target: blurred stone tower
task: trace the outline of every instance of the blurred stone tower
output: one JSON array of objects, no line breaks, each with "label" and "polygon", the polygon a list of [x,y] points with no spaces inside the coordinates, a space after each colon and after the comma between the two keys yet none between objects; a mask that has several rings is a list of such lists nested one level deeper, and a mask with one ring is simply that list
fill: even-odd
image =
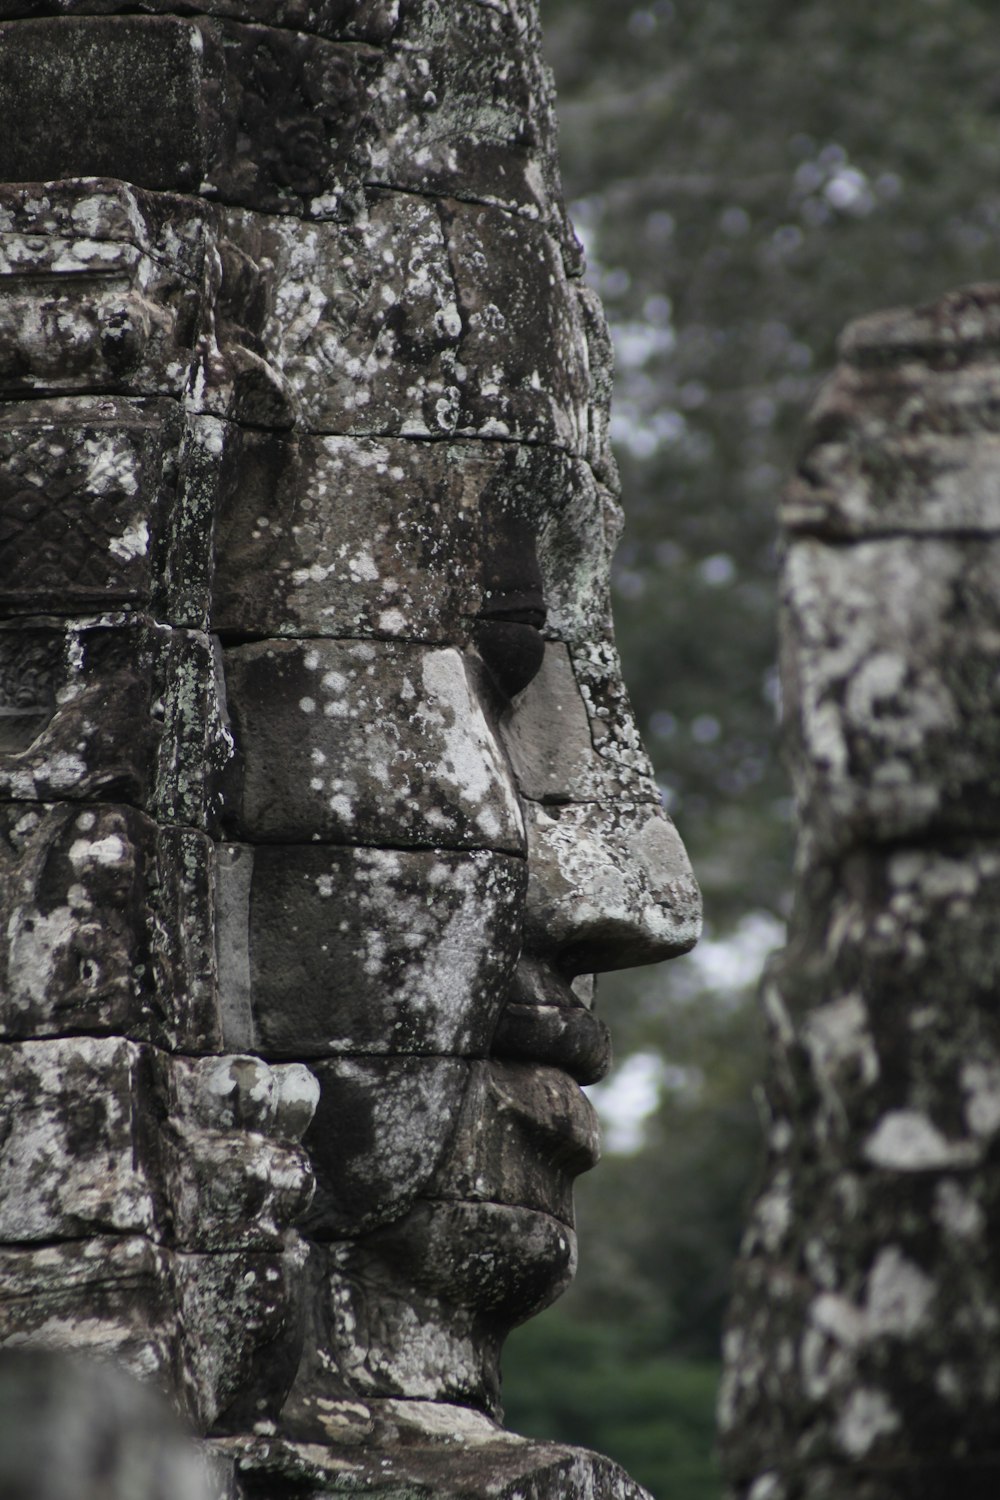
[{"label": "blurred stone tower", "polygon": [[1000,428],[998,422],[1000,290],[980,285],[929,306],[867,318],[846,331],[837,372],[818,399],[798,476],[786,494],[782,672],[788,747],[800,818],[796,904],[788,947],[771,967],[763,993],[771,1046],[767,1175],[746,1232],[731,1312],[721,1413],[723,1452],[734,1495],[747,1500],[934,1500],[955,1493],[984,1500],[1000,1487],[1000,1279],[997,1272],[1000,1114],[1000,957],[993,906],[999,881],[1000,593],[996,563],[1000,530]]}]

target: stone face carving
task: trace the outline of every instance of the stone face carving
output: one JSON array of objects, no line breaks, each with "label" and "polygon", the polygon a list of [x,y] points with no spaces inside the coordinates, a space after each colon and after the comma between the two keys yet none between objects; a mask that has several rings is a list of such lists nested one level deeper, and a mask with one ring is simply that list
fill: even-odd
[{"label": "stone face carving", "polygon": [[663,810],[621,683],[607,600],[607,566],[619,522],[606,434],[607,340],[559,201],[549,96],[530,5],[218,4],[196,18],[29,0],[0,8],[0,93],[9,119],[0,159],[0,430],[0,888],[2,947],[1,1337],[107,1354],[166,1390],[229,1464],[235,1496],[394,1487],[441,1495],[466,1486],[623,1496],[636,1488],[604,1461],[506,1436],[499,1428],[499,1348],[508,1329],[555,1297],[573,1272],[572,1179],[597,1159],[596,1124],[580,1087],[607,1068],[608,1032],[592,1011],[592,973],[682,953],[698,935],[699,899],[682,846]]}]

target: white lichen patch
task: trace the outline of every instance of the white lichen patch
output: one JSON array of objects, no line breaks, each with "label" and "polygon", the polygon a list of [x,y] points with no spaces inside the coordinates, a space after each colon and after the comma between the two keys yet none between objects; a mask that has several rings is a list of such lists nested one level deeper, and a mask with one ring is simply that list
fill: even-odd
[{"label": "white lichen patch", "polygon": [[923,1171],[972,1164],[977,1158],[977,1149],[972,1142],[947,1140],[927,1116],[915,1110],[896,1110],[886,1114],[863,1144],[863,1154],[874,1165],[892,1170]]},{"label": "white lichen patch", "polygon": [[85,481],[87,491],[98,496],[115,492],[133,497],[139,490],[139,478],[137,458],[132,449],[122,446],[119,440],[108,434],[100,434],[83,440],[82,455],[86,464]]},{"label": "white lichen patch", "polygon": [[147,522],[143,519],[125,529],[119,536],[113,537],[109,540],[109,549],[113,556],[122,561],[135,561],[146,555],[149,546],[150,534]]},{"label": "white lichen patch", "polygon": [[766,1189],[758,1198],[753,1209],[753,1228],[759,1236],[761,1245],[770,1253],[774,1253],[780,1247],[793,1223],[792,1204],[790,1190],[791,1182],[790,1175],[786,1170],[777,1173]]},{"label": "white lichen patch", "polygon": [[870,1453],[882,1437],[888,1436],[900,1430],[902,1420],[881,1390],[861,1388],[850,1394],[836,1424],[835,1435],[840,1448],[852,1458],[860,1458]]},{"label": "white lichen patch", "polygon": [[74,866],[85,866],[89,865],[110,866],[122,863],[128,858],[128,849],[123,839],[119,835],[112,834],[96,840],[78,839],[70,846],[69,857]]},{"label": "white lichen patch", "polygon": [[986,1219],[981,1207],[963,1186],[953,1179],[945,1179],[936,1185],[934,1201],[934,1216],[936,1221],[951,1238],[960,1241],[975,1240],[981,1236],[986,1226]]},{"label": "white lichen patch", "polygon": [[9,970],[12,977],[6,1002],[20,1010],[44,1006],[52,993],[61,967],[72,950],[79,931],[80,911],[64,904],[47,913],[15,910],[9,918],[6,935],[8,944]]},{"label": "white lichen patch", "polygon": [[867,1289],[867,1325],[872,1335],[892,1335],[902,1338],[911,1338],[927,1325],[928,1315],[936,1294],[934,1283],[914,1262],[906,1258],[898,1247],[891,1246],[880,1250],[868,1278]]},{"label": "white lichen patch", "polygon": [[962,1066],[960,1077],[961,1085],[966,1095],[965,1106],[965,1116],[970,1131],[976,1136],[987,1138],[995,1134],[1000,1127],[1000,1063],[994,1062],[969,1061]]},{"label": "white lichen patch", "polygon": [[879,1062],[868,1023],[867,1011],[861,995],[856,993],[843,996],[811,1011],[802,1026],[802,1039],[811,1056],[815,1070],[822,1080],[834,1079],[846,1067],[850,1067],[863,1085],[871,1085],[879,1077]]},{"label": "white lichen patch", "polygon": [[500,1443],[517,1447],[531,1441],[501,1427],[485,1414],[449,1403],[423,1400],[399,1400],[389,1399],[379,1403],[378,1412],[392,1419],[404,1431],[437,1442],[450,1442],[464,1446]]}]

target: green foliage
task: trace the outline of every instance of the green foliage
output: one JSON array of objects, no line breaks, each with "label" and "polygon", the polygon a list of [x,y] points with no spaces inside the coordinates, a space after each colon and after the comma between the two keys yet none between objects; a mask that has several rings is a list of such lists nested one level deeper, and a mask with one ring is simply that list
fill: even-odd
[{"label": "green foliage", "polygon": [[753,1091],[763,1067],[761,1036],[751,996],[724,1007],[700,989],[682,1003],[674,1003],[666,1038],[661,1027],[650,1026],[650,1050],[657,1039],[668,1055],[658,1108],[646,1121],[641,1148],[609,1157],[593,1174],[579,1181],[576,1192],[581,1267],[564,1304],[571,1314],[638,1330],[646,1347],[709,1360],[717,1356],[720,1326],[728,1294],[729,1275],[759,1162],[760,1133]]},{"label": "green foliage", "polygon": [[557,1307],[518,1331],[508,1343],[505,1363],[512,1392],[507,1407],[507,1425],[530,1436],[545,1437],[589,1447],[618,1459],[633,1477],[664,1500],[715,1500],[721,1491],[713,1453],[713,1415],[719,1365],[711,1361],[688,1361],[649,1354],[631,1346],[619,1326],[578,1323]]}]

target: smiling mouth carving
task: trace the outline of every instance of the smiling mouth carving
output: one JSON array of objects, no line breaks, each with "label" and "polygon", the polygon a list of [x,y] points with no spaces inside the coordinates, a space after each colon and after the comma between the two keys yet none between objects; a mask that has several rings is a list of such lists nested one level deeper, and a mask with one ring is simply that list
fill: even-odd
[{"label": "smiling mouth carving", "polygon": [[562,1069],[580,1084],[596,1083],[606,1075],[611,1063],[611,1042],[607,1027],[577,996],[566,979],[547,966],[529,958],[522,958],[515,975],[510,996],[498,1022],[491,1051],[494,1058],[534,1062]]}]

